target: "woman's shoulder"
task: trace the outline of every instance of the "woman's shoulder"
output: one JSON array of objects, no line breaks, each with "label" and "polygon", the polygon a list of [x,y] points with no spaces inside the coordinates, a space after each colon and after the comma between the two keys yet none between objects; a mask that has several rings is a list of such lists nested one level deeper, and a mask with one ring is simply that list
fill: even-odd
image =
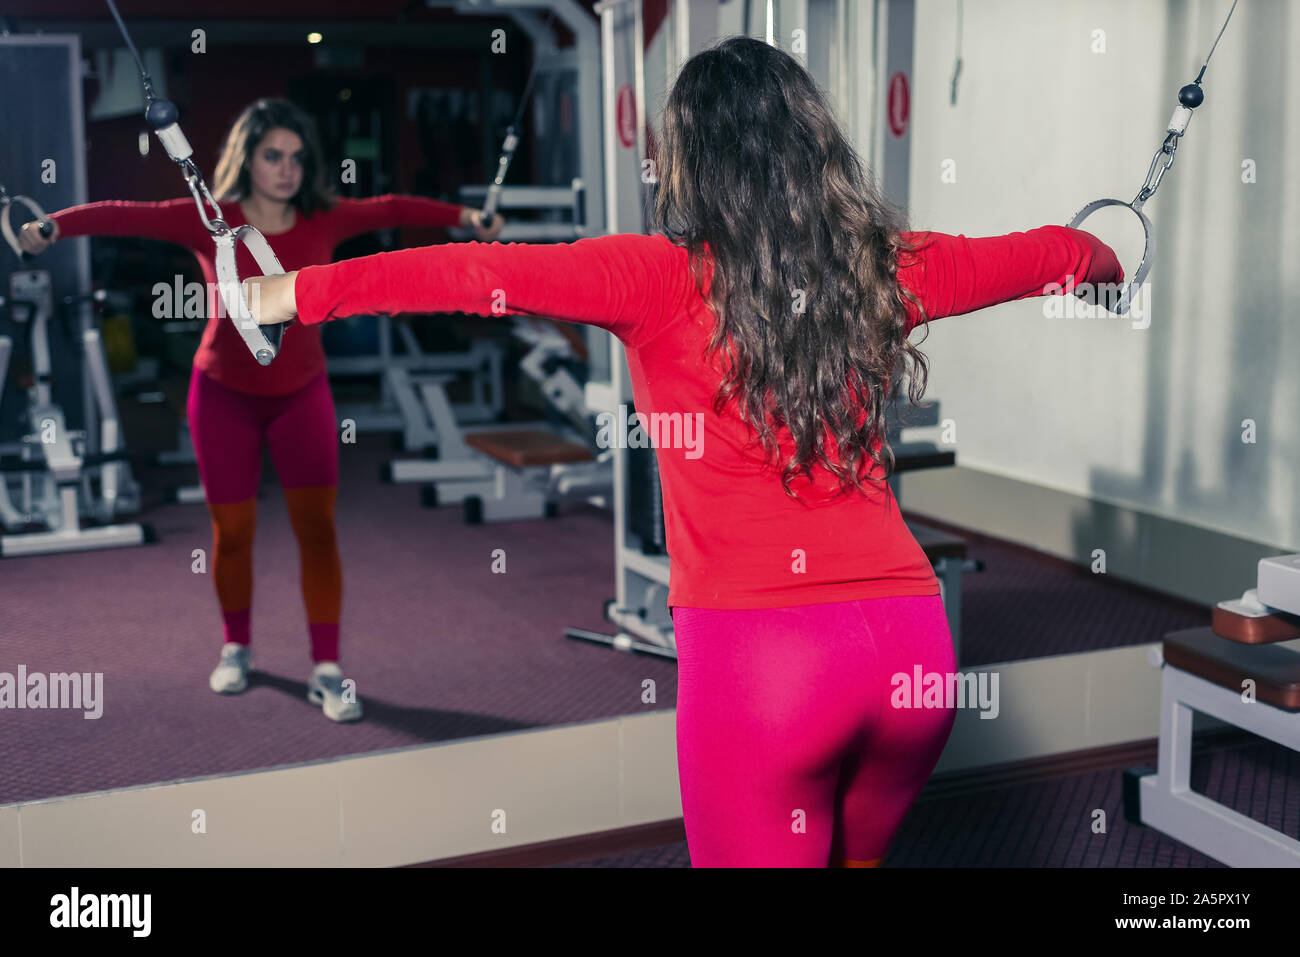
[{"label": "woman's shoulder", "polygon": [[686,274],[690,267],[690,251],[663,234],[618,233],[580,239],[573,244],[573,248],[611,261],[611,265],[620,264],[627,268],[639,271],[649,270],[660,274]]},{"label": "woman's shoulder", "polygon": [[597,243],[607,248],[616,249],[635,254],[670,260],[679,259],[684,262],[690,255],[687,247],[662,234],[616,233],[598,237],[591,237],[578,240],[578,244]]}]

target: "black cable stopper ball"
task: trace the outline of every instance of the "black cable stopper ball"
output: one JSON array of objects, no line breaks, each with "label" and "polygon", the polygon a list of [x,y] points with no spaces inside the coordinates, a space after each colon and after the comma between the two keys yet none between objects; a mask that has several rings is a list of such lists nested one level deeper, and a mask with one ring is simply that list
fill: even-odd
[{"label": "black cable stopper ball", "polygon": [[174,104],[166,100],[155,100],[149,103],[146,112],[146,118],[151,127],[156,130],[164,128],[177,122],[179,114]]},{"label": "black cable stopper ball", "polygon": [[1202,88],[1198,85],[1194,83],[1185,86],[1180,89],[1178,96],[1179,101],[1181,105],[1190,109],[1194,109],[1203,103],[1204,95]]}]

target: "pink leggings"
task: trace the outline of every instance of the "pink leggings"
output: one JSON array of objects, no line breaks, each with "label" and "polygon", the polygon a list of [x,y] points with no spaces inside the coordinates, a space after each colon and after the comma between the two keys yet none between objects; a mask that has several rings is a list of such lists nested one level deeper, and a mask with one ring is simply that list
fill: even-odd
[{"label": "pink leggings", "polygon": [[818,866],[880,860],[937,762],[953,726],[955,709],[894,708],[890,701],[895,673],[955,673],[956,662],[943,604],[938,596],[881,598],[775,609],[721,610],[678,607],[673,611],[679,669],[676,722],[679,771],[684,820],[692,866]]},{"label": "pink leggings", "polygon": [[218,505],[256,498],[262,467],[263,446],[267,446],[284,489],[338,485],[338,444],[336,414],[325,370],[304,388],[288,395],[267,397],[235,391],[221,385],[194,367],[192,372],[187,411],[194,446],[207,501]]}]

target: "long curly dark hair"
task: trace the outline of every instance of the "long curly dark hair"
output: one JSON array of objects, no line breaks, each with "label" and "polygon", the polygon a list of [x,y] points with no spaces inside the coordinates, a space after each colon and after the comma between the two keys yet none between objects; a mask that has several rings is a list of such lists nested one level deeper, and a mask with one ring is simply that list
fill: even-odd
[{"label": "long curly dark hair", "polygon": [[303,216],[310,216],[317,211],[330,209],[335,200],[329,188],[318,134],[314,122],[309,115],[289,100],[262,98],[245,108],[228,134],[215,170],[213,193],[218,202],[242,200],[251,194],[251,163],[256,148],[272,129],[282,128],[298,134],[304,145],[303,177],[300,189],[290,202]]},{"label": "long curly dark hair", "polygon": [[[761,41],[736,36],[692,57],[678,74],[664,110],[653,218],[657,229],[689,251],[692,271],[718,320],[708,353],[724,352],[726,375],[714,398],[715,413],[735,398],[770,464],[779,464],[785,494],[798,499],[790,484],[799,474],[811,481],[817,464],[839,479],[839,492],[860,491],[878,466],[885,478],[894,471],[894,455],[886,434],[885,410],[894,374],[910,374],[909,399],[919,405],[929,376],[926,358],[910,341],[905,300],[921,305],[896,279],[897,253],[912,249],[904,240],[905,216],[885,203],[835,120],[823,93],[795,58]],[[779,462],[778,433],[788,428],[794,453]]]}]

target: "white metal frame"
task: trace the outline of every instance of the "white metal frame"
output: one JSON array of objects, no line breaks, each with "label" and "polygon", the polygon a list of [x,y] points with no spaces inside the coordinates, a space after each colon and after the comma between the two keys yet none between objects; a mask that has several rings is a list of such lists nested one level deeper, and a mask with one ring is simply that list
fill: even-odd
[{"label": "white metal frame", "polygon": [[[634,648],[675,658],[675,639],[666,603],[669,578],[669,557],[643,554],[629,542],[627,498],[629,468],[627,450],[614,450],[614,495],[615,597],[606,610],[606,618],[621,630],[609,643],[622,651]],[[632,10],[633,78],[637,128],[635,149],[638,165],[646,159],[645,123],[644,32],[641,0],[605,0],[594,7],[601,20],[602,84],[605,122],[604,135],[607,233],[645,232],[644,221],[622,222],[619,211],[619,191],[624,185],[617,176],[621,158],[616,120],[618,83],[615,56],[616,17],[625,16],[629,3]],[[616,414],[619,404],[632,400],[625,351],[617,339],[609,335],[610,383],[590,383],[587,389],[588,404],[596,411]],[[603,637],[573,629],[569,635],[599,641]],[[689,33],[678,25],[678,46],[690,42]],[[675,9],[679,12],[686,8],[680,2]]]},{"label": "white metal frame", "polygon": [[1233,867],[1300,867],[1300,842],[1191,790],[1190,779],[1194,711],[1198,711],[1300,752],[1300,712],[1286,711],[1260,701],[1246,702],[1241,694],[1166,663],[1161,675],[1161,705],[1158,772],[1139,779],[1140,815],[1142,822],[1213,858]]},{"label": "white metal frame", "polygon": [[488,461],[464,443],[464,434],[520,428],[518,424],[480,425],[466,431],[458,420],[445,388],[456,377],[448,373],[412,372],[395,366],[386,373],[389,387],[402,409],[409,449],[420,449],[437,444],[438,458],[395,459],[385,469],[386,479],[397,484],[432,484],[436,486],[438,505],[456,504],[471,496],[487,497],[496,493],[495,472]]},{"label": "white metal frame", "polygon": [[606,217],[601,146],[601,107],[597,94],[600,87],[600,35],[586,8],[573,0],[425,0],[428,7],[452,7],[459,13],[469,15],[509,16],[539,45],[537,51],[543,62],[548,55],[565,55],[554,50],[535,11],[550,11],[575,37],[578,100],[580,177],[588,188],[586,219],[589,235],[600,235]]},{"label": "white metal frame", "polygon": [[[406,406],[408,419],[427,417],[439,448],[437,459],[396,459],[385,468],[385,479],[397,484],[433,484],[437,505],[458,504],[475,497],[481,501],[481,518],[486,521],[542,517],[549,503],[576,496],[605,497],[610,494],[610,468],[604,455],[589,463],[569,463],[513,469],[470,447],[465,440],[467,434],[528,429],[564,434],[565,430],[520,423],[502,423],[465,430],[457,422],[445,390],[453,376],[427,373],[412,375],[401,369],[392,369],[393,391]],[[554,328],[534,326],[528,319],[514,319],[514,335],[531,346],[520,365],[556,410],[568,416],[583,414],[583,389],[566,369],[546,372],[547,360],[574,356],[569,341]],[[591,436],[574,433],[564,437],[588,445]]]},{"label": "white metal frame", "polygon": [[[360,431],[401,432],[407,450],[416,450],[436,441],[436,437],[425,434],[428,424],[409,415],[409,405],[394,392],[393,369],[410,373],[461,373],[469,375],[472,394],[471,401],[453,405],[458,420],[466,424],[492,421],[500,416],[504,408],[503,362],[505,349],[499,342],[475,341],[467,351],[428,353],[422,350],[407,323],[394,323],[390,316],[380,316],[375,320],[378,324],[378,351],[372,355],[327,356],[327,373],[332,376],[347,375],[353,376],[374,375],[379,377],[381,394],[378,403],[352,403],[336,407],[339,421],[352,420]],[[394,351],[394,328],[405,349],[404,354]]]},{"label": "white metal frame", "polygon": [[[92,497],[85,457],[91,454],[92,438],[102,428],[103,448],[108,454],[120,451],[119,430],[110,382],[99,333],[93,328],[82,331],[84,390],[95,405],[94,417],[86,417],[87,429],[74,433],[66,427],[63,410],[53,399],[50,381],[51,365],[47,330],[54,308],[51,275],[45,271],[18,271],[11,275],[12,299],[36,304],[35,312],[29,319],[35,385],[28,391],[27,417],[33,433],[24,438],[24,460],[43,463],[44,471],[21,473],[23,511],[16,510],[9,496],[8,475],[0,475],[0,523],[9,528],[44,523],[47,531],[0,535],[0,557],[4,557],[143,545],[149,538],[140,524],[117,524],[87,529],[80,527],[83,505],[97,518],[109,522],[123,506],[118,495],[129,496],[135,491],[129,473],[120,462],[108,462],[99,467],[101,488],[99,494]],[[12,349],[9,338],[0,336],[0,389],[2,393]],[[53,432],[54,442],[43,442],[45,432]],[[83,440],[80,452],[73,444],[75,438]]]}]

